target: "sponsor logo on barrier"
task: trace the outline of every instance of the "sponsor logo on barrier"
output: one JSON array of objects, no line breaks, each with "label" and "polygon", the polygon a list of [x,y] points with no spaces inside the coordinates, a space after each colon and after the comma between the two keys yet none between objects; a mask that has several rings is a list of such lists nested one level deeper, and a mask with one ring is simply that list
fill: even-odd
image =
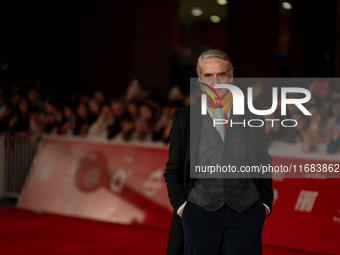
[{"label": "sponsor logo on barrier", "polygon": [[144,193],[147,197],[151,197],[155,196],[162,187],[163,175],[163,171],[162,169],[158,169],[150,174],[143,184],[144,192]]},{"label": "sponsor logo on barrier", "polygon": [[118,193],[122,192],[122,191],[124,187],[126,182],[127,176],[126,172],[122,169],[120,169],[113,173],[113,174],[111,178],[110,185],[111,190]]},{"label": "sponsor logo on barrier", "polygon": [[306,212],[311,212],[313,208],[316,198],[319,194],[319,192],[315,191],[311,191],[301,190],[298,198],[294,209],[295,211]]}]

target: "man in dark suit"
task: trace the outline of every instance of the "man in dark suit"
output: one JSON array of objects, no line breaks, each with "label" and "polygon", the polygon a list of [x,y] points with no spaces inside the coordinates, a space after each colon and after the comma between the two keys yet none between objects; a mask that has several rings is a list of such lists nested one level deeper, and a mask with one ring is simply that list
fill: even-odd
[{"label": "man in dark suit", "polygon": [[[239,123],[247,123],[249,119],[259,119],[264,120],[262,116],[256,116],[245,107],[245,112],[243,116],[233,114],[233,98],[231,92],[227,89],[216,89],[215,100],[223,104],[216,104],[211,98],[207,97],[207,110],[209,114],[201,115],[201,101],[192,105],[178,110],[174,112],[172,128],[170,133],[171,141],[169,152],[169,157],[164,175],[171,204],[174,210],[169,235],[167,255],[199,255],[207,254],[212,255],[221,253],[231,255],[261,254],[261,237],[265,218],[270,215],[272,206],[273,194],[271,174],[267,173],[261,176],[248,174],[246,178],[240,175],[224,174],[212,177],[204,174],[196,178],[192,178],[197,166],[234,166],[238,170],[242,166],[255,166],[271,164],[264,127],[252,127],[244,125],[230,125],[230,122]],[[233,80],[233,67],[228,55],[221,50],[210,50],[202,53],[198,60],[197,71],[202,89],[213,94],[211,89],[216,83],[231,84]],[[212,125],[216,118],[229,120],[225,125]],[[262,108],[255,100],[253,104],[256,109]]]}]

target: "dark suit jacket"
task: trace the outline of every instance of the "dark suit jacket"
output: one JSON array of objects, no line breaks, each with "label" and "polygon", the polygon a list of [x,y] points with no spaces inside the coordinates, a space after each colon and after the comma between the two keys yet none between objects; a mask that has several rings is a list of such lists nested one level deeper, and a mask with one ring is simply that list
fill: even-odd
[{"label": "dark suit jacket", "polygon": [[[190,164],[190,157],[195,163],[197,160],[202,117],[201,112],[201,103],[199,102],[192,105],[175,111],[173,115],[173,124],[170,132],[171,142],[169,149],[169,156],[164,175],[167,185],[168,195],[172,206],[174,210],[170,228],[167,251],[166,255],[179,255],[183,254],[183,231],[181,218],[177,214],[178,209],[187,199],[194,180],[190,178],[190,167],[194,167],[194,163]],[[246,121],[246,127],[242,128],[245,141],[247,148],[247,153],[248,163],[250,166],[257,165],[266,165],[271,164],[271,157],[268,153],[267,141],[264,127],[248,127],[247,120],[252,119],[262,119],[264,122],[264,118],[253,114],[249,111],[245,101],[245,115],[240,117]],[[269,206],[272,212],[273,191],[271,174],[267,174],[264,178],[255,178],[253,179],[261,198],[262,202]],[[256,109],[261,109],[260,103],[256,101],[252,101]],[[190,124],[195,127],[190,132]],[[190,148],[190,137],[192,137],[191,144],[192,148]],[[233,119],[232,111],[232,107],[230,119]]]}]

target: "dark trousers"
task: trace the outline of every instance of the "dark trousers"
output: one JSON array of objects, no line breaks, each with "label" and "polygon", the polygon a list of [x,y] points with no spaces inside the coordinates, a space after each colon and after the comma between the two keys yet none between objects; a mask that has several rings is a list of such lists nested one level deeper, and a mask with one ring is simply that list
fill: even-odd
[{"label": "dark trousers", "polygon": [[223,245],[223,255],[259,255],[261,252],[261,240],[262,232],[266,215],[266,210],[260,198],[258,201],[241,214],[232,209],[226,204],[221,208],[213,212],[209,212],[203,208],[189,201],[184,208],[182,216],[182,222],[184,233],[184,255],[213,255],[217,254],[220,244]]}]

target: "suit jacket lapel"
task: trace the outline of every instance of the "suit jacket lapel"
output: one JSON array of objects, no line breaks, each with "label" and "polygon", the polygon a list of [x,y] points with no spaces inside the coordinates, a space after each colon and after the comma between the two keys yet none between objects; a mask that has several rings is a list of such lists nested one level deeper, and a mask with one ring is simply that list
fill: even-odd
[{"label": "suit jacket lapel", "polygon": [[230,112],[230,116],[229,118],[227,130],[225,136],[224,143],[226,143],[232,133],[234,129],[234,127],[231,127],[231,123],[230,125],[231,120],[234,122],[239,120],[237,119],[239,119],[237,115],[233,115],[233,107],[232,105]]},{"label": "suit jacket lapel", "polygon": [[222,142],[222,139],[220,135],[216,129],[213,125],[213,121],[209,115],[208,113],[207,115],[203,116],[201,116],[202,120],[202,125],[206,127],[206,129],[208,129],[215,137],[216,135],[216,138],[221,140]]},{"label": "suit jacket lapel", "polygon": [[190,106],[190,126],[189,130],[190,136],[190,171],[194,171],[193,167],[195,166],[195,162],[197,162],[198,156],[199,141],[200,139],[202,121],[201,110],[201,106],[200,101]]}]

